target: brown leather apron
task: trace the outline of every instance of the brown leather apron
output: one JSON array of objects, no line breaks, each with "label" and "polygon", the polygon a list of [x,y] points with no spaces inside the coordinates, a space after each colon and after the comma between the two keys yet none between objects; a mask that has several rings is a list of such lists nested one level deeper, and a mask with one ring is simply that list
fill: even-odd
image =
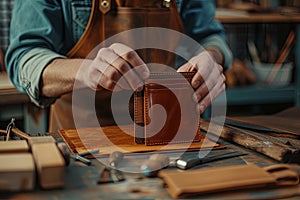
[{"label": "brown leather apron", "polygon": [[[177,8],[175,0],[92,0],[92,8],[88,24],[85,31],[80,39],[72,49],[66,54],[70,58],[86,58],[93,59],[95,55],[90,53],[97,45],[106,39],[120,32],[136,28],[147,27],[161,27],[183,32],[183,26]],[[75,128],[72,112],[72,93],[61,96],[51,107],[49,131],[54,131],[60,129],[64,129]],[[115,123],[113,119],[110,107],[111,92],[106,90],[96,92],[95,108],[100,125],[111,125]],[[157,49],[143,49],[137,51],[141,58],[147,63],[160,63],[168,65],[172,64],[174,60],[174,56],[165,51]],[[82,111],[81,117],[87,122],[81,125],[83,127],[90,127],[94,125],[89,124],[89,118],[94,117],[93,110],[89,111],[88,101],[86,105],[82,104],[78,109]],[[118,111],[128,113],[128,104],[120,107]],[[171,40],[167,44],[173,45],[177,43]],[[83,91],[82,95],[87,94]]]}]

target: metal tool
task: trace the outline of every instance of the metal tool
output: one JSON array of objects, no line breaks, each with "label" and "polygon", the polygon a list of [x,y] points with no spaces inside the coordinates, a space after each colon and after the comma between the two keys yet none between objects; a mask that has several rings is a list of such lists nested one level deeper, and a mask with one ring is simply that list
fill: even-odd
[{"label": "metal tool", "polygon": [[124,156],[124,155],[122,152],[118,151],[114,151],[114,152],[110,154],[109,158],[109,162],[110,166],[115,167],[123,160]]},{"label": "metal tool", "polygon": [[93,150],[89,150],[84,152],[72,154],[71,153],[70,157],[77,161],[79,161],[87,165],[91,165],[92,163],[93,162],[89,159],[84,157],[87,156],[92,155],[98,153],[99,153],[100,150],[98,149],[91,149]]},{"label": "metal tool", "polygon": [[224,153],[211,156],[208,156],[201,158],[197,156],[193,155],[184,155],[177,159],[176,164],[177,167],[185,170],[193,167],[197,165],[211,162],[224,159],[240,156],[246,155],[246,153],[240,152],[226,152]]},{"label": "metal tool", "polygon": [[72,159],[77,160],[87,165],[91,165],[92,161],[91,163],[91,160],[88,159],[82,156],[81,156],[77,153],[73,154],[71,154],[71,158],[74,158]]},{"label": "metal tool", "polygon": [[10,123],[7,125],[6,132],[6,141],[8,141],[10,136],[11,129],[14,127],[15,127],[15,122],[14,124],[15,118],[12,118]]},{"label": "metal tool", "polygon": [[100,169],[99,175],[100,174],[99,178],[97,182],[98,184],[113,183],[114,183],[126,180],[125,179],[123,173],[121,171],[114,169],[103,166]]},{"label": "metal tool", "polygon": [[17,128],[16,129],[15,122],[15,118],[12,118],[10,123],[7,126],[6,130],[7,134],[6,137],[6,141],[8,141],[11,135],[10,133],[12,133],[17,136],[23,139],[29,140],[31,138],[30,134],[23,132]]},{"label": "metal tool", "polygon": [[149,177],[155,177],[159,171],[160,170],[169,166],[170,164],[170,160],[169,156],[162,154],[154,154],[150,156],[148,160],[144,161],[140,167],[141,172],[144,176]]}]

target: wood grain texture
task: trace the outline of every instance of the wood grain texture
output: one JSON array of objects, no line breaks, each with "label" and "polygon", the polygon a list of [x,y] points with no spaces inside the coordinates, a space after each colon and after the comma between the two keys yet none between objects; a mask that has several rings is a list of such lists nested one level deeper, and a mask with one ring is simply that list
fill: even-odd
[{"label": "wood grain texture", "polygon": [[98,157],[105,156],[115,151],[121,151],[125,153],[147,152],[156,151],[175,151],[192,150],[214,148],[224,148],[225,146],[216,143],[209,140],[203,143],[204,136],[202,134],[201,142],[197,142],[193,143],[164,145],[148,146],[144,144],[137,144],[134,142],[133,131],[133,125],[129,125],[125,126],[109,126],[101,128],[89,128],[77,129],[59,130],[59,132],[73,153],[80,153],[89,149],[93,149],[97,148],[100,149],[100,153],[93,156]]}]

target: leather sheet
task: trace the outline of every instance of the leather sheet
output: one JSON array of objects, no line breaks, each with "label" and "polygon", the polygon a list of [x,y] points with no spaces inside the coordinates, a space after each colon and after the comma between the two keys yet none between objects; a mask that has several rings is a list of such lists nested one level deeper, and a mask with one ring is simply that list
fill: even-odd
[{"label": "leather sheet", "polygon": [[252,129],[257,131],[276,132],[274,133],[289,134],[294,135],[298,137],[300,136],[300,107],[293,107],[280,112],[273,115],[262,115],[243,117],[226,117],[226,124],[229,124],[234,126],[238,126],[244,128]]},{"label": "leather sheet", "polygon": [[73,153],[80,153],[88,150],[97,148],[100,150],[99,154],[93,155],[96,157],[106,156],[114,151],[121,151],[125,153],[150,152],[153,151],[178,151],[206,149],[216,149],[225,148],[225,146],[221,145],[209,140],[204,140],[204,136],[201,135],[202,138],[200,142],[181,144],[158,145],[152,146],[147,146],[144,144],[135,144],[133,136],[133,125],[125,125],[120,127],[116,126],[109,126],[101,128],[89,128],[75,129],[59,130],[59,133],[65,141]]}]

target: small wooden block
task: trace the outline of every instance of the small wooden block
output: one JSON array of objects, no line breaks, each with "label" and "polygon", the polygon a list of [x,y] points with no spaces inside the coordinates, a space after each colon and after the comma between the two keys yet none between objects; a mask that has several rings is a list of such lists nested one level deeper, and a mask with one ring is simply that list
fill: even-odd
[{"label": "small wooden block", "polygon": [[51,136],[41,136],[39,137],[31,137],[28,139],[28,143],[31,147],[33,144],[40,143],[54,143],[56,142],[54,138]]},{"label": "small wooden block", "polygon": [[45,189],[60,188],[64,186],[65,182],[65,162],[55,143],[51,142],[49,143],[36,143],[31,146],[31,148],[38,174],[38,178],[40,186]]},{"label": "small wooden block", "polygon": [[0,154],[5,153],[14,153],[25,152],[29,152],[29,147],[26,141],[27,140],[12,140],[8,141],[0,141]]},{"label": "small wooden block", "polygon": [[35,185],[35,167],[32,155],[29,153],[2,153],[0,156],[0,190],[3,191],[24,191],[33,190]]}]

